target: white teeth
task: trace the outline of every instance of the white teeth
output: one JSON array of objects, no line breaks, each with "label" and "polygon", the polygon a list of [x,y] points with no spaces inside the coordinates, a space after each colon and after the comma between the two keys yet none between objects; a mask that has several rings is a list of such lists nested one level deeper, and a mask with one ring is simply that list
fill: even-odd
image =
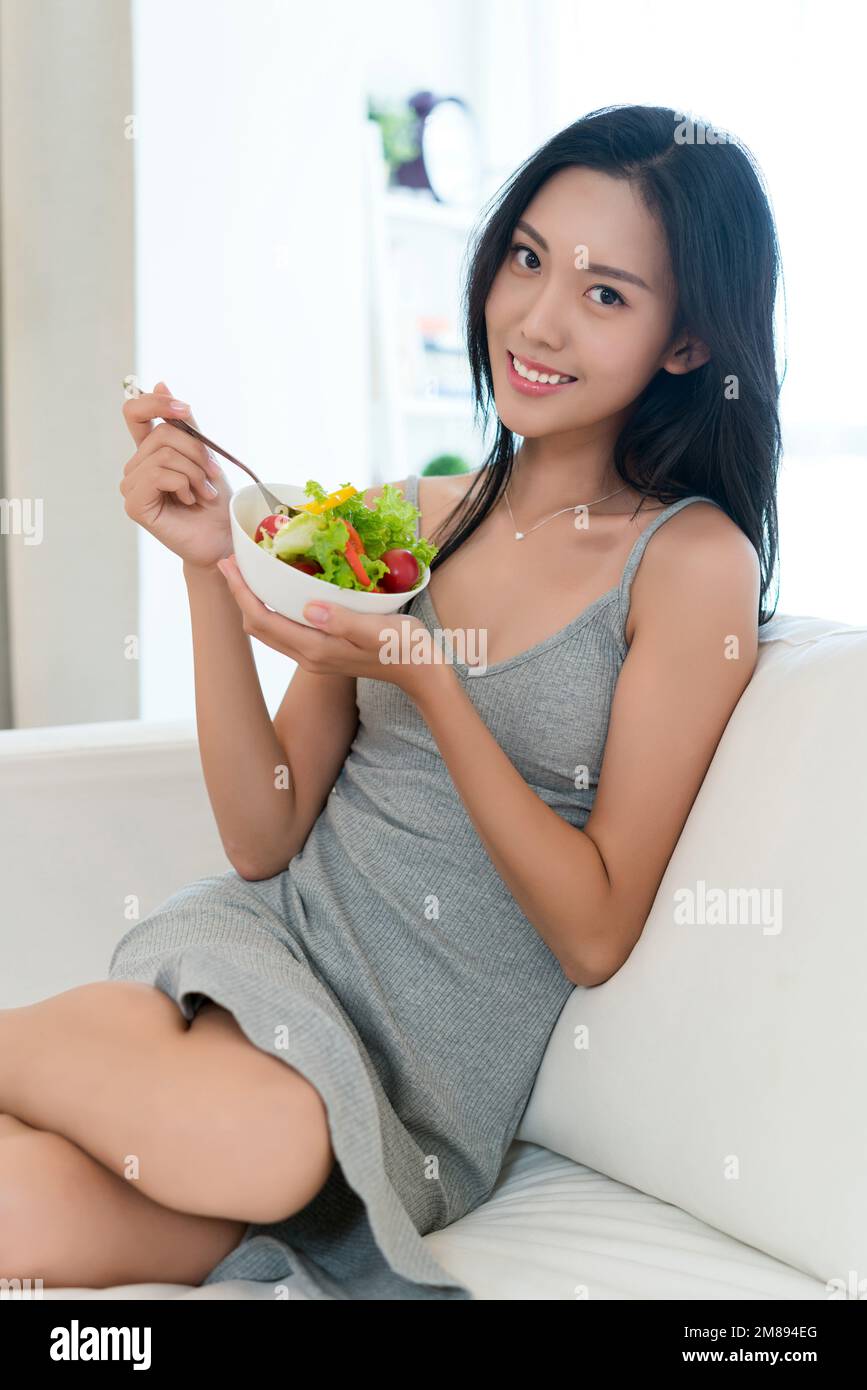
[{"label": "white teeth", "polygon": [[515,370],[519,375],[532,382],[537,382],[541,384],[556,384],[576,379],[571,377],[559,374],[541,374],[535,369],[529,369],[513,354],[512,359]]}]

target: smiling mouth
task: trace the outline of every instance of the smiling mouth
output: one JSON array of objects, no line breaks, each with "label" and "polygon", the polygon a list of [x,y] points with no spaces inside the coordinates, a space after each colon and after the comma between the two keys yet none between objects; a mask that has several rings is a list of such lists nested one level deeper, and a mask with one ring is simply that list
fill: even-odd
[{"label": "smiling mouth", "polygon": [[507,349],[508,376],[511,385],[524,394],[541,395],[560,390],[576,382],[576,378],[565,374],[553,372],[541,372],[535,368],[530,368]]}]

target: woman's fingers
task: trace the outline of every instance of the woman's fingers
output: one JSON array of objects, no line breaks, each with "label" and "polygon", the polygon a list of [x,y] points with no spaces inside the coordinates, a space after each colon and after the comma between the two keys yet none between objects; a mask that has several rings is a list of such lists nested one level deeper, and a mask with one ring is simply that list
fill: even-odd
[{"label": "woman's fingers", "polygon": [[[220,494],[219,483],[226,480],[210,449],[185,431],[167,422],[173,419],[182,420],[198,428],[190,407],[174,398],[165,382],[159,381],[153,392],[129,397],[124,404],[124,416],[129,429],[139,447],[124,468],[124,478],[120,486],[121,494],[128,495],[126,480],[146,462],[159,456],[162,464],[187,475],[205,501],[211,501]],[[216,480],[216,485],[208,486],[208,479]]]},{"label": "woman's fingers", "polygon": [[198,429],[198,424],[189,405],[176,399],[164,382],[157,382],[153,393],[140,393],[125,400],[123,407],[124,418],[136,444],[140,445],[152,431],[153,426],[152,422],[173,419],[182,420]]},{"label": "woman's fingers", "polygon": [[209,502],[217,496],[208,485],[206,475],[199,465],[168,445],[162,445],[141,460],[138,455],[126,466],[119,491],[129,499],[134,488],[140,490],[142,484],[151,494],[162,489],[160,481],[167,473],[176,478],[184,478],[192,500],[195,500],[193,489],[197,491],[203,501]]},{"label": "woman's fingers", "polygon": [[207,476],[220,477],[220,470],[207,447],[186,432],[162,421],[152,429],[140,446],[137,452],[126,464],[124,472],[129,473],[139,466],[144,460],[166,447],[185,457],[198,466]]},{"label": "woman's fingers", "polygon": [[123,406],[124,419],[136,444],[140,445],[150,433],[153,419],[170,418],[183,419],[197,428],[189,406],[184,404],[182,409],[177,409],[172,405],[173,397],[167,391],[147,393],[125,399]]},{"label": "woman's fingers", "polygon": [[132,477],[131,481],[121,486],[124,492],[126,512],[135,520],[141,521],[147,517],[155,502],[159,501],[160,494],[173,493],[182,504],[191,505],[197,500],[189,479],[184,472],[164,465],[158,465]]}]

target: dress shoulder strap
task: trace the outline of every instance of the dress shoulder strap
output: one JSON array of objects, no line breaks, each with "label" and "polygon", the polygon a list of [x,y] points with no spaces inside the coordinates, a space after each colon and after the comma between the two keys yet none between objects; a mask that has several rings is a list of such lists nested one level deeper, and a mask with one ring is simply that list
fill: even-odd
[{"label": "dress shoulder strap", "polygon": [[[418,488],[419,478],[418,474],[413,473],[408,475],[403,493],[405,500],[418,508]],[[415,526],[415,535],[418,540],[419,537],[419,524],[420,518],[417,516]]]},{"label": "dress shoulder strap", "polygon": [[695,494],[680,499],[661,510],[644,529],[634,544],[626,562],[619,588],[618,621],[621,646],[626,649],[625,628],[629,610],[632,583],[645,549],[652,535],[672,516],[690,504],[699,501],[707,502],[724,511],[721,505],[712,498],[703,495]]}]

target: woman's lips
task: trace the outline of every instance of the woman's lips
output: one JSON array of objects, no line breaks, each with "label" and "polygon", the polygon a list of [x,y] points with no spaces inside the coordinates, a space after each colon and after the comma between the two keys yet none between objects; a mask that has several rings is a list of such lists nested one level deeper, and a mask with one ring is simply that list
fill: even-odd
[{"label": "woman's lips", "polygon": [[507,373],[509,384],[522,394],[530,396],[540,396],[554,393],[564,389],[568,389],[575,381],[562,382],[554,385],[529,381],[518,374],[514,367],[513,360],[513,354],[507,350]]}]

